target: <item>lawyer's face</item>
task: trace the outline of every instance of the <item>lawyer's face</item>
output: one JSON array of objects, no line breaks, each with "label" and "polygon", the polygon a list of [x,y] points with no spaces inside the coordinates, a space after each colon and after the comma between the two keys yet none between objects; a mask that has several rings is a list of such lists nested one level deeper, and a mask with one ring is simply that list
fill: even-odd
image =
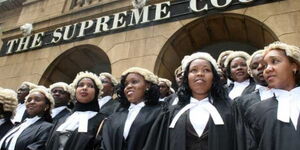
[{"label": "lawyer's face", "polygon": [[33,117],[35,116],[39,116],[43,114],[50,106],[48,102],[47,101],[46,96],[42,93],[37,91],[32,93],[31,93],[27,99],[25,103],[26,105],[26,110],[29,115],[29,116]]},{"label": "lawyer's face", "polygon": [[263,73],[264,68],[263,65],[263,54],[256,54],[252,59],[252,61],[250,63],[249,68],[253,78],[255,81],[257,83],[264,86],[267,86],[267,84],[264,78]]},{"label": "lawyer's face", "polygon": [[80,80],[77,86],[76,91],[76,98],[78,102],[83,103],[88,103],[92,101],[95,97],[96,96],[95,93],[96,93],[95,90],[95,86],[96,86],[92,80],[93,79],[88,78],[84,78]]},{"label": "lawyer's face", "polygon": [[274,88],[286,90],[290,90],[294,88],[296,84],[295,77],[293,71],[297,69],[297,65],[296,64],[291,62],[283,50],[274,49],[269,52],[264,56],[265,68],[264,72],[263,74],[270,88]]},{"label": "lawyer's face", "polygon": [[144,99],[145,92],[146,90],[149,86],[144,77],[139,74],[135,73],[129,73],[126,78],[125,81],[125,87],[124,92],[126,97],[130,103],[138,104],[139,103]]},{"label": "lawyer's face", "polygon": [[28,95],[30,90],[28,86],[27,85],[23,85],[19,87],[17,91],[17,97],[19,101],[19,102],[23,102],[24,101],[26,96]]},{"label": "lawyer's face", "polygon": [[51,92],[52,95],[55,101],[55,107],[63,106],[67,105],[70,100],[70,94],[68,92],[64,91],[65,90],[61,87],[56,87],[52,89]]},{"label": "lawyer's face", "polygon": [[206,60],[202,59],[197,59],[193,61],[192,61],[189,67],[188,80],[189,87],[191,88],[193,97],[197,99],[202,99],[208,96],[208,94],[212,86],[213,76],[212,67],[210,63]]},{"label": "lawyer's face", "polygon": [[248,67],[247,68],[246,60],[243,58],[241,57],[237,57],[233,59],[230,64],[231,76],[234,81],[238,82],[242,82],[248,79],[249,77],[249,75],[247,71]]},{"label": "lawyer's face", "polygon": [[165,82],[159,82],[160,93],[160,97],[162,98],[166,96],[168,96],[169,92],[169,88]]},{"label": "lawyer's face", "polygon": [[101,96],[103,97],[106,96],[112,96],[114,91],[114,87],[112,81],[108,78],[104,78],[102,79],[101,79],[103,86],[102,92],[103,92]]}]

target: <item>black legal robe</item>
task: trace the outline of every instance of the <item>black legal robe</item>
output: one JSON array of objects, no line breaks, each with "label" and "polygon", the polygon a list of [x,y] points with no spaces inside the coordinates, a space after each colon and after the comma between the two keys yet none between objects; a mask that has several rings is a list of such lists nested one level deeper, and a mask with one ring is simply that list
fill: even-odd
[{"label": "black legal robe", "polygon": [[278,102],[275,97],[273,97],[255,104],[251,106],[245,114],[245,120],[249,133],[247,137],[247,149],[250,150],[300,150],[300,133],[299,129],[300,127],[298,118],[298,126],[296,131],[291,121],[288,123],[282,122],[279,120],[277,120],[277,116]]},{"label": "black legal robe", "polygon": [[[91,118],[88,122],[88,132],[84,133],[80,132],[77,131],[77,129],[74,131],[70,131],[69,137],[65,145],[64,150],[92,150],[95,146],[96,142],[95,137],[99,126],[101,122],[101,121],[107,116],[101,113],[98,113],[98,114]],[[60,142],[59,141],[60,138],[59,138],[62,133],[55,130],[68,118],[66,117],[63,118],[65,119],[61,119],[55,126],[56,127],[52,129],[51,137],[48,139],[47,144],[47,150],[58,150]]]},{"label": "black legal robe", "polygon": [[151,106],[147,105],[146,104],[140,111],[133,123],[130,129],[128,136],[126,140],[124,139],[123,134],[125,122],[127,118],[128,113],[128,109],[126,108],[121,108],[116,112],[111,115],[105,122],[102,134],[103,140],[101,149],[106,150],[142,150],[142,149],[145,144],[149,131],[157,117],[161,111],[161,109],[160,105]]},{"label": "black legal robe", "polygon": [[12,128],[13,128],[14,125],[13,124],[10,119],[5,119],[5,122],[1,125],[0,126],[0,139],[1,141],[2,137],[4,137],[5,134]]},{"label": "black legal robe", "polygon": [[112,113],[116,111],[117,108],[120,104],[118,101],[111,98],[110,100],[101,107],[100,112],[108,116],[112,114]]},{"label": "black legal robe", "polygon": [[[147,141],[144,150],[186,150],[187,143],[187,119],[188,115],[181,115],[176,124],[174,128],[168,128],[171,122],[175,116],[184,106],[176,105],[171,107],[166,111],[160,115],[154,124],[150,132],[149,137]],[[234,150],[234,138],[235,132],[234,125],[233,114],[230,101],[214,101],[213,104],[218,111],[224,121],[224,125],[215,125],[211,117],[207,123],[208,129],[208,144],[207,146],[208,150]]]},{"label": "black legal robe", "polygon": [[67,108],[64,109],[56,115],[53,119],[53,124],[54,124],[60,120],[60,119],[66,117],[64,116],[69,116],[71,114],[71,110]]},{"label": "black legal robe", "polygon": [[233,107],[234,114],[235,120],[234,118],[236,130],[236,141],[237,139],[236,145],[238,150],[245,150],[246,148],[246,137],[247,135],[244,122],[245,112],[253,105],[261,101],[260,95],[258,90],[253,91],[255,92],[245,95],[241,96],[237,98],[233,102],[232,109]]},{"label": "black legal robe", "polygon": [[43,150],[45,149],[45,145],[50,131],[52,127],[52,124],[47,122],[42,119],[40,119],[28,127],[21,133],[16,142],[15,149],[16,150]]}]

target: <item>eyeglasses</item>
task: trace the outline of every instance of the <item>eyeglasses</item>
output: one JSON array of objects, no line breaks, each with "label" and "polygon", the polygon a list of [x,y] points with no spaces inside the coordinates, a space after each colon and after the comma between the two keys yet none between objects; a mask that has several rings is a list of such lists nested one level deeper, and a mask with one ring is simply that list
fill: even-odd
[{"label": "eyeglasses", "polygon": [[61,90],[52,90],[51,93],[54,94],[56,93],[61,94],[66,94],[68,92]]}]

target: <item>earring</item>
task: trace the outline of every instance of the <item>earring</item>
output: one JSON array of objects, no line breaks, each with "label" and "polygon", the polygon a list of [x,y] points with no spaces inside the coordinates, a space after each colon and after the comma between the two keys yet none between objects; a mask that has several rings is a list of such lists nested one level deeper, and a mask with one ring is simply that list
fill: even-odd
[{"label": "earring", "polygon": [[298,70],[293,70],[294,75],[296,75],[297,71]]}]

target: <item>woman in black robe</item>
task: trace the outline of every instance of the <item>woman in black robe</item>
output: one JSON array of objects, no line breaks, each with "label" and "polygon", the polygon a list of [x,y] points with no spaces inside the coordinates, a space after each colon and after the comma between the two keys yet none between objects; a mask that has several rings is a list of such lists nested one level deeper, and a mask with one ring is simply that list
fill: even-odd
[{"label": "woman in black robe", "polygon": [[279,42],[274,42],[265,48],[264,58],[265,68],[263,74],[274,95],[273,97],[252,105],[245,114],[245,120],[249,133],[247,137],[247,149],[251,150],[255,149],[262,150],[300,150],[300,134],[299,130],[300,126],[299,117],[300,109],[300,89],[299,85],[300,81],[300,76],[299,72],[300,66],[300,51],[299,47],[293,46]]},{"label": "woman in black robe", "polygon": [[198,52],[186,57],[182,60],[182,65],[184,72],[183,79],[183,83],[178,92],[179,103],[171,108],[170,106],[170,110],[159,116],[150,133],[145,149],[150,150],[211,150],[234,150],[234,133],[233,118],[231,110],[231,103],[227,95],[227,91],[223,87],[220,79],[217,73],[217,65],[215,60],[207,53]]},{"label": "woman in black robe", "polygon": [[107,150],[141,150],[145,144],[149,132],[152,125],[157,117],[161,111],[161,107],[158,104],[159,95],[158,78],[151,72],[145,69],[140,68],[136,67],[132,67],[123,73],[121,79],[120,87],[117,91],[118,97],[120,102],[120,106],[115,113],[112,114],[106,121],[104,126],[102,135],[103,139],[102,149]]},{"label": "woman in black robe", "polygon": [[17,98],[17,94],[15,91],[8,89],[0,89],[0,141],[4,135],[13,127],[13,124],[11,120],[12,118],[13,113],[15,110],[17,106],[18,101]]},{"label": "woman in black robe", "polygon": [[99,112],[99,107],[97,99],[99,94],[103,86],[98,76],[92,73],[88,72],[79,72],[71,85],[75,88],[75,94],[76,100],[75,107],[71,115],[59,121],[51,131],[51,135],[47,142],[47,149],[50,150],[90,150],[94,148],[96,144],[96,139],[95,139],[98,128],[101,122],[106,116],[100,113]]},{"label": "woman in black robe", "polygon": [[253,79],[249,76],[248,72],[247,61],[250,57],[248,53],[241,51],[236,51],[229,54],[224,63],[224,64],[226,68],[227,77],[232,81],[233,81],[228,87],[228,91],[229,97],[233,100],[238,97],[247,94],[251,93],[255,90],[256,84]]},{"label": "woman in black robe", "polygon": [[41,150],[45,149],[45,144],[47,140],[50,131],[52,127],[52,119],[50,113],[51,110],[54,105],[54,101],[52,95],[48,92],[46,88],[40,86],[31,90],[30,90],[29,94],[26,98],[25,102],[26,106],[26,110],[28,117],[20,124],[12,129],[1,139],[0,144],[0,149],[3,150]]}]

